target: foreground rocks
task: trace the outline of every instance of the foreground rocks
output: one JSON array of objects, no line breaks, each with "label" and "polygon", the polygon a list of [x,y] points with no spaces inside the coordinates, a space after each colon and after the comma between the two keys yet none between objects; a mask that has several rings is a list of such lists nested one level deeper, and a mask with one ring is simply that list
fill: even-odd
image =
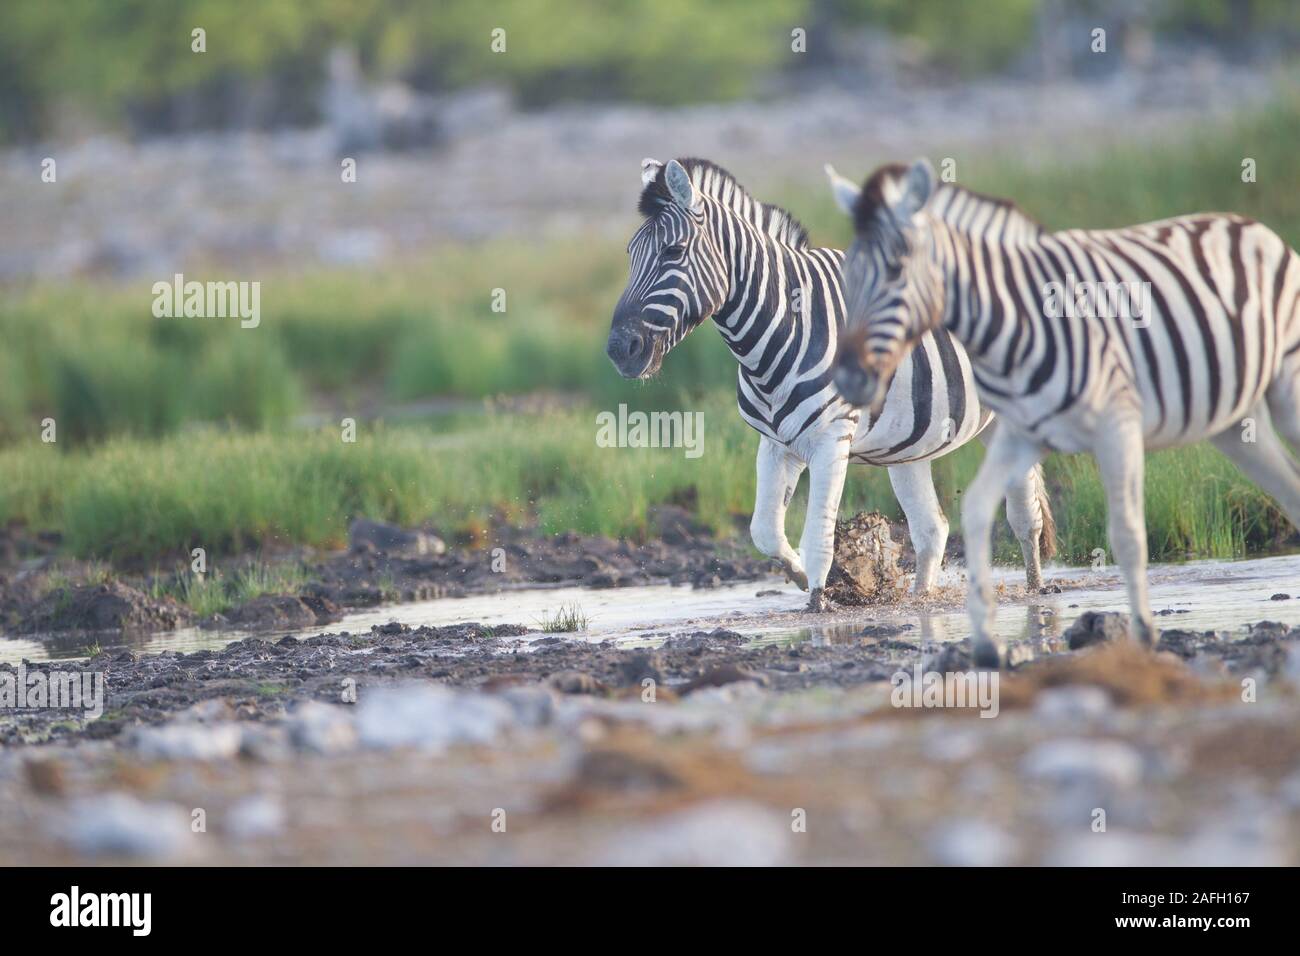
[{"label": "foreground rocks", "polygon": [[[825,680],[853,651],[783,657],[796,647],[755,652],[725,633],[685,634],[657,652],[586,647],[590,688],[565,694],[549,678],[579,664],[584,652],[564,641],[513,654],[514,635],[466,626],[295,642],[242,642],[225,653],[111,662],[115,732],[51,733],[44,744],[0,747],[0,856],[12,863],[96,862],[723,865],[861,863],[973,865],[1294,864],[1300,859],[1300,700],[1286,681],[1264,679],[1257,702],[1245,703],[1231,675],[1201,676],[1182,658],[1114,643],[1032,662],[1003,675],[997,719],[979,719],[977,710],[896,708],[885,678],[831,686]],[[481,673],[487,647],[514,666]],[[664,678],[648,696],[643,681],[653,672]],[[823,678],[804,686],[790,678],[797,672]]]}]

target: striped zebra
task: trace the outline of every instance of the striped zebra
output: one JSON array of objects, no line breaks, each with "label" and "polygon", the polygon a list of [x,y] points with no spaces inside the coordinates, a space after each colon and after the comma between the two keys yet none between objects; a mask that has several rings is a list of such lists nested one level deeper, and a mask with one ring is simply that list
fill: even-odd
[{"label": "striped zebra", "polygon": [[856,238],[844,264],[849,324],[836,359],[835,381],[845,399],[870,409],[914,344],[935,330],[946,329],[967,348],[980,398],[998,413],[1000,425],[976,479],[966,492],[962,514],[973,640],[978,663],[996,666],[1002,650],[992,637],[994,602],[990,576],[989,530],[1002,489],[1049,451],[1088,452],[1097,458],[1108,505],[1108,537],[1126,582],[1134,638],[1149,645],[1154,635],[1146,581],[1147,546],[1143,502],[1143,451],[1209,439],[1279,504],[1292,523],[1300,527],[1300,470],[1281,438],[1300,446],[1300,261],[1283,240],[1263,225],[1238,215],[1198,214],[1115,230],[1048,232],[1007,202],[937,182],[931,165],[922,159],[911,166],[887,165],[869,177],[862,189],[833,175],[832,188],[839,204],[853,217]]},{"label": "striped zebra", "polygon": [[[918,560],[914,589],[923,594],[934,584],[949,531],[933,486],[930,461],[964,444],[983,430],[991,417],[977,400],[965,355],[942,330],[928,337],[900,368],[878,414],[866,415],[839,399],[832,380],[832,364],[845,313],[841,284],[842,251],[809,247],[805,230],[788,212],[753,199],[728,172],[709,162],[692,158],[661,162],[643,160],[639,208],[645,220],[629,241],[630,277],[612,317],[606,353],[624,378],[647,378],[657,373],[668,351],[710,316],[739,363],[737,395],[741,417],[760,433],[752,539],[760,551],[779,560],[792,580],[810,592],[810,609],[827,609],[823,588],[832,562],[835,524],[849,460],[885,466],[906,519]],[[1007,489],[1008,516],[1024,552],[1029,586],[1040,586],[1040,547],[1053,554],[1053,526],[1040,471],[1029,466]],[[787,542],[784,525],[787,508],[803,469],[810,470],[808,508],[798,553]]]}]

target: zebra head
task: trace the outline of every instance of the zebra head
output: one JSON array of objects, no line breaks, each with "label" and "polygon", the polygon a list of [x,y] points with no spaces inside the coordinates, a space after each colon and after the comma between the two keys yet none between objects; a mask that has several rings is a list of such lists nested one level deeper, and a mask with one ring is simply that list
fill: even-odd
[{"label": "zebra head", "polygon": [[878,411],[898,366],[918,339],[941,323],[943,279],[930,257],[927,217],[920,214],[936,187],[935,173],[928,160],[920,159],[908,167],[893,164],[876,170],[861,189],[826,167],[837,203],[853,218],[856,236],[843,261],[846,330],[839,342],[834,365],[834,381],[841,396],[850,403]]},{"label": "zebra head", "polygon": [[727,266],[708,229],[706,199],[683,165],[674,159],[666,165],[647,158],[642,163],[642,191],[639,208],[646,220],[629,241],[630,272],[628,283],[614,311],[606,353],[624,378],[648,378],[657,373],[666,354],[692,330],[724,305],[727,287]]}]

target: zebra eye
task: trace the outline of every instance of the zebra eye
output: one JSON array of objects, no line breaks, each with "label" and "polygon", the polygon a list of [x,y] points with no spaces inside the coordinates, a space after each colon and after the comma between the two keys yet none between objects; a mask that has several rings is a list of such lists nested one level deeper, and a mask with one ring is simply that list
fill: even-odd
[{"label": "zebra eye", "polygon": [[679,244],[675,244],[665,247],[662,251],[661,256],[667,261],[677,262],[681,260],[685,252],[684,246]]}]

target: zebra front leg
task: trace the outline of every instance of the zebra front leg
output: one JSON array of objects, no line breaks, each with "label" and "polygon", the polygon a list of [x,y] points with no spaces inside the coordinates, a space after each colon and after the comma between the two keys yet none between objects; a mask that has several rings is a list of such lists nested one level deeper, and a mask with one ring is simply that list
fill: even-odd
[{"label": "zebra front leg", "polygon": [[808,579],[800,558],[788,542],[785,530],[785,519],[788,505],[805,465],[785,447],[761,435],[756,462],[757,480],[755,503],[750,529],[753,542],[760,552],[781,562],[788,578],[804,590],[808,590]]},{"label": "zebra front leg", "polygon": [[824,593],[824,586],[833,560],[835,527],[848,463],[849,435],[840,439],[823,441],[814,451],[809,460],[809,490],[807,511],[799,548],[807,571],[810,592],[809,611],[830,611],[831,606]]},{"label": "zebra front leg", "polygon": [[963,539],[968,577],[968,607],[972,630],[972,651],[975,664],[982,667],[998,667],[1001,661],[1001,646],[994,636],[995,597],[992,583],[991,528],[1000,503],[1014,481],[1018,480],[1037,463],[1038,449],[1004,423],[989,442],[985,457],[975,478],[966,491],[962,508]]},{"label": "zebra front leg", "polygon": [[949,532],[949,523],[940,506],[933,482],[930,459],[888,467],[888,472],[892,488],[907,521],[909,534],[916,557],[916,573],[913,592],[924,595],[933,585],[941,564]]},{"label": "zebra front leg", "polygon": [[1098,430],[1105,436],[1096,442],[1094,450],[1107,500],[1108,516],[1108,537],[1117,562],[1124,576],[1129,598],[1132,636],[1144,646],[1151,646],[1154,634],[1153,620],[1149,604],[1147,574],[1147,542],[1144,508],[1144,440],[1139,419],[1127,418]]}]

